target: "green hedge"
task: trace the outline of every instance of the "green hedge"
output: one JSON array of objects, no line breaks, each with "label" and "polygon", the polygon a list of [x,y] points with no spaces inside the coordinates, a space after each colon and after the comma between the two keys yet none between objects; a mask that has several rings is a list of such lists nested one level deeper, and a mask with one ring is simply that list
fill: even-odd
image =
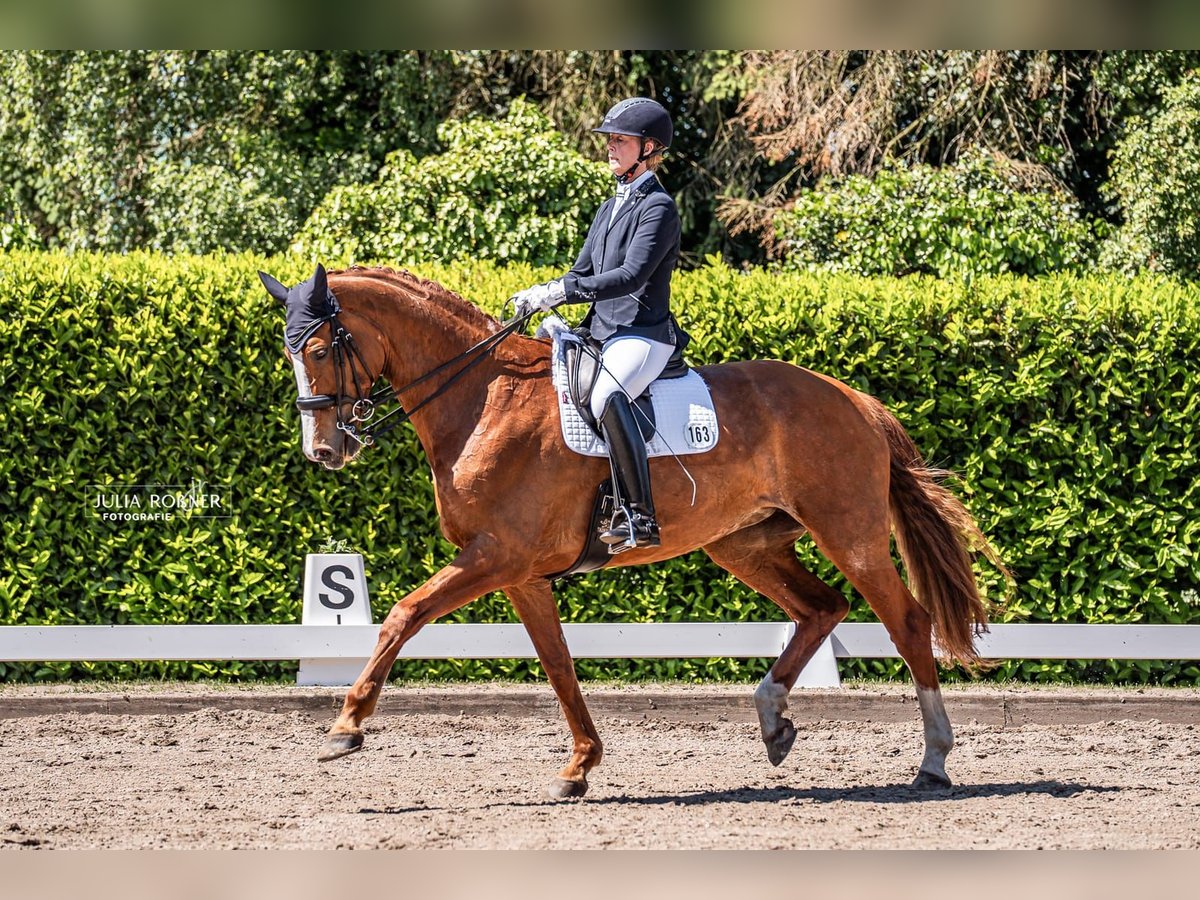
[{"label": "green hedge", "polygon": [[[453,555],[438,532],[429,472],[411,429],[402,429],[355,465],[334,474],[305,462],[300,451],[293,376],[281,355],[282,315],[258,285],[254,270],[265,267],[289,283],[310,274],[309,262],[238,257],[73,256],[16,252],[0,256],[0,412],[4,567],[0,568],[0,624],[298,622],[303,556],[333,537],[364,553],[377,617]],[[1107,278],[979,279],[973,283],[736,271],[715,264],[677,277],[678,313],[696,339],[690,354],[696,363],[777,357],[829,373],[885,400],[933,462],[961,472],[965,500],[1016,573],[1020,587],[1008,615],[1027,622],[1200,622],[1197,433],[1200,429],[1200,290],[1164,280]],[[590,575],[559,591],[566,621],[781,620],[781,611],[719,571],[700,552],[664,565]],[[162,523],[103,523],[88,512],[94,484],[188,484],[194,479],[231,486],[235,517]],[[5,665],[5,679],[107,676],[288,677],[295,664],[108,664]],[[1001,666],[996,676],[1200,683],[1196,664],[1065,663],[1032,661]],[[581,661],[585,675],[741,679],[761,677],[766,660]],[[514,289],[553,273],[522,266],[482,266],[420,270],[495,312]],[[538,668],[524,661],[428,662],[398,663],[397,677],[527,677]],[[454,621],[515,621],[501,594],[459,610]],[[861,661],[842,667],[845,673],[895,675],[898,662]],[[801,554],[843,591],[846,584],[801,541]],[[1002,592],[996,572],[980,569],[989,595]],[[855,598],[851,619],[871,619],[866,603]]]}]

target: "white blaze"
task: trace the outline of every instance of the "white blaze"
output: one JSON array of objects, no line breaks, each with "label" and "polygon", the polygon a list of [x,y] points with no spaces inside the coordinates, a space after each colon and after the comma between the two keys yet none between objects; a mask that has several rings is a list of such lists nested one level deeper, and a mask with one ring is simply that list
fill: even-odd
[{"label": "white blaze", "polygon": [[[302,445],[304,453],[311,459],[313,453],[313,445],[315,430],[315,414],[311,411],[301,411],[302,435]],[[297,384],[298,394],[301,399],[313,396],[306,370],[302,360],[299,354],[291,354]]]}]

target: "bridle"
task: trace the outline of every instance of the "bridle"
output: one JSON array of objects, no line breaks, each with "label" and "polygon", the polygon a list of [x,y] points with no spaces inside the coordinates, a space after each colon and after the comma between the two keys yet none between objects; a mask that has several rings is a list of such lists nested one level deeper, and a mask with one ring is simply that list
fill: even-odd
[{"label": "bridle", "polygon": [[[341,322],[338,316],[340,308],[330,291],[332,300],[330,313],[315,322],[305,340],[327,323],[331,329],[331,349],[336,375],[336,394],[323,394],[297,398],[296,406],[303,413],[332,407],[336,409],[337,429],[367,447],[374,445],[377,439],[408,421],[422,408],[440,396],[469,371],[481,362],[504,340],[518,330],[523,330],[536,310],[503,323],[501,329],[444,363],[397,390],[388,385],[364,396],[359,387],[361,383],[373,384],[375,380],[350,331]],[[441,386],[411,409],[405,410],[400,400],[400,395],[465,360],[466,364],[451,374]],[[397,407],[375,419],[377,408],[392,401]],[[347,393],[345,376],[347,368],[354,388],[354,395]],[[350,408],[350,418],[343,416],[346,407]],[[360,366],[363,378],[359,378]]]}]

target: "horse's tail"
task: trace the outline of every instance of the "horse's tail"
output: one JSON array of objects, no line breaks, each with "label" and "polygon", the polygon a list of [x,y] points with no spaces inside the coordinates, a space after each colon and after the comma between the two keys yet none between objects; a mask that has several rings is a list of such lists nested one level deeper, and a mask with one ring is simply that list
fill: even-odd
[{"label": "horse's tail", "polygon": [[932,619],[935,640],[941,654],[974,671],[984,666],[975,648],[975,636],[987,631],[989,613],[995,610],[980,593],[972,567],[971,553],[981,553],[999,569],[1010,587],[1013,577],[964,505],[939,482],[951,473],[928,467],[908,434],[892,413],[876,400],[877,419],[887,437],[890,453],[890,506],[897,547],[902,558],[913,594]]}]

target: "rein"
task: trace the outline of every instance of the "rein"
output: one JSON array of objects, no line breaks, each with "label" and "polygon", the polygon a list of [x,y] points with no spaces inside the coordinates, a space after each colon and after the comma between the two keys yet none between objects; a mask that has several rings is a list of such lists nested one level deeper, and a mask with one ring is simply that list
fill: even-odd
[{"label": "rein", "polygon": [[[364,397],[358,391],[360,365],[365,378],[370,378],[370,373],[350,331],[341,324],[335,312],[324,318],[320,324],[329,323],[332,334],[332,347],[337,375],[337,393],[297,398],[296,405],[300,411],[310,411],[334,407],[337,411],[337,428],[367,447],[372,446],[378,438],[407,422],[421,409],[439,397],[468,372],[486,358],[502,342],[518,330],[523,330],[536,310],[508,321],[500,329],[451,359],[398,389],[387,386]],[[425,382],[464,360],[469,360],[430,395],[410,409],[404,409],[399,398],[401,394]],[[395,401],[398,407],[370,422],[379,405]],[[352,397],[345,390],[344,370],[348,365],[356,396]],[[350,420],[343,419],[343,407],[352,401]]]}]

